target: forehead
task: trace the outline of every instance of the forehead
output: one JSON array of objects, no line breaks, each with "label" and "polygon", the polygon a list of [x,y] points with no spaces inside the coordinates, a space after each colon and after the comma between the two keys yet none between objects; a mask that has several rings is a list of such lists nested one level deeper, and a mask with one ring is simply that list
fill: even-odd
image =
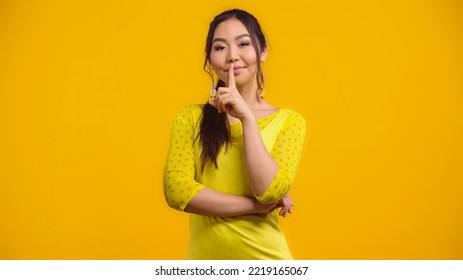
[{"label": "forehead", "polygon": [[230,39],[232,40],[237,36],[243,34],[249,34],[248,30],[246,28],[242,22],[235,18],[231,18],[220,23],[215,29],[213,39],[218,38]]}]

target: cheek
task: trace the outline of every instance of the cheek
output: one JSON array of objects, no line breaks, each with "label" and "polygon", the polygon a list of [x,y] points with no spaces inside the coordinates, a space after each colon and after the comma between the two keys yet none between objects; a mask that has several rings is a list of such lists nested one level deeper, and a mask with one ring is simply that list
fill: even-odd
[{"label": "cheek", "polygon": [[215,57],[214,58],[212,54],[210,57],[210,63],[216,76],[223,80],[224,75],[222,69],[224,67],[223,63],[220,63],[220,59],[217,58],[217,56]]},{"label": "cheek", "polygon": [[218,66],[218,64],[214,62],[215,61],[211,59],[210,62],[211,68],[212,66],[212,70],[216,75],[220,75],[220,71],[219,71],[221,68],[219,64]]},{"label": "cheek", "polygon": [[253,66],[257,65],[258,61],[257,61],[255,52],[249,52],[245,55],[243,55],[243,58],[248,66],[251,67],[255,67]]},{"label": "cheek", "polygon": [[257,59],[256,52],[254,48],[248,48],[247,47],[246,52],[243,53],[243,57],[247,57],[245,58],[251,61],[256,61]]},{"label": "cheek", "polygon": [[220,65],[222,60],[220,54],[216,53],[211,53],[210,56],[210,62],[212,66],[216,66]]},{"label": "cheek", "polygon": [[255,67],[257,64],[258,63],[255,52],[248,52],[247,54],[243,56],[243,58],[247,64],[247,65],[251,67]]}]

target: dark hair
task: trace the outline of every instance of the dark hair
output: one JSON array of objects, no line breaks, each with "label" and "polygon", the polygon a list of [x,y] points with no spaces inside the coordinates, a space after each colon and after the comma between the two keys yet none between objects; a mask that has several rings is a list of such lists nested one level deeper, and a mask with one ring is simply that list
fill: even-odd
[{"label": "dark hair", "polygon": [[[199,135],[202,150],[201,154],[202,172],[206,163],[210,160],[218,169],[217,158],[220,150],[225,143],[227,149],[231,142],[230,128],[226,113],[218,113],[218,110],[207,102],[206,102],[203,109]],[[203,66],[205,71],[213,78],[212,70],[210,68],[210,56],[212,48],[212,42],[215,30],[219,24],[229,19],[235,18],[241,22],[246,28],[251,38],[252,44],[256,52],[257,59],[260,59],[261,53],[265,51],[267,47],[267,43],[263,32],[256,18],[248,12],[237,9],[233,9],[223,12],[216,16],[210,24],[209,30],[207,35],[205,52],[206,56],[205,61]],[[256,97],[260,103],[259,92],[263,83],[263,75],[260,63],[257,63],[257,84],[259,89],[256,93]],[[216,89],[225,86],[225,82],[219,79]]]}]

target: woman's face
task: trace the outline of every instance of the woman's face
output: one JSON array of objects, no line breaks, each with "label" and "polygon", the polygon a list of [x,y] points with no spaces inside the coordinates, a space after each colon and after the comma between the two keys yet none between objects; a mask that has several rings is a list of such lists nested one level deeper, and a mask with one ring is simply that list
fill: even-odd
[{"label": "woman's face", "polygon": [[238,88],[251,86],[256,83],[256,78],[258,63],[266,59],[266,52],[262,52],[260,61],[256,60],[256,52],[249,33],[245,26],[237,19],[231,18],[219,24],[214,31],[213,41],[210,56],[210,63],[214,72],[216,73],[218,77],[228,85],[228,73],[230,64],[234,63],[234,72],[236,85]]}]

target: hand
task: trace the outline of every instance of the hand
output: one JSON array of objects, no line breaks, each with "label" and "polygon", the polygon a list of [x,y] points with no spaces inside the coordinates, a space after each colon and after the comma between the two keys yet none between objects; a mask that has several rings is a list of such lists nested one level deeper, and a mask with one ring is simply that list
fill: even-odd
[{"label": "hand", "polygon": [[278,208],[281,207],[281,209],[279,213],[280,216],[286,217],[287,213],[292,213],[292,208],[294,205],[293,201],[292,200],[288,194],[287,194],[276,204],[278,205],[274,208]]},{"label": "hand", "polygon": [[285,217],[288,213],[292,213],[292,208],[294,204],[292,200],[288,194],[287,194],[279,201],[275,203],[267,204],[262,204],[256,201],[255,200],[255,205],[256,213],[266,214],[276,209],[281,208],[279,215]]},{"label": "hand", "polygon": [[246,103],[237,89],[236,86],[233,67],[235,66],[232,62],[229,67],[229,74],[228,87],[218,87],[215,100],[211,99],[210,98],[209,103],[217,109],[219,113],[224,112],[231,116],[240,120],[242,120],[253,116],[252,112],[248,107]]}]

